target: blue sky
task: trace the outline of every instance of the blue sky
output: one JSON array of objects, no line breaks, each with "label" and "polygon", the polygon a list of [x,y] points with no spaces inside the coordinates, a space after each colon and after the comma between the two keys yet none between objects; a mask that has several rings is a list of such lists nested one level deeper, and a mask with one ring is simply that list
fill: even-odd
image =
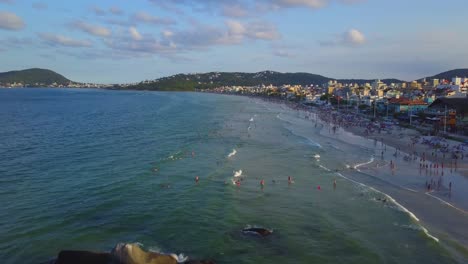
[{"label": "blue sky", "polygon": [[254,1],[240,0],[151,0],[51,1],[0,0],[0,72],[35,67],[52,69],[75,81],[86,82],[113,83],[135,82],[180,73],[219,71],[231,71],[254,72],[268,70],[287,72],[309,72],[335,78],[396,78],[411,80],[456,68],[468,68],[468,17],[456,7],[464,7],[466,3],[462,0],[261,0]]}]

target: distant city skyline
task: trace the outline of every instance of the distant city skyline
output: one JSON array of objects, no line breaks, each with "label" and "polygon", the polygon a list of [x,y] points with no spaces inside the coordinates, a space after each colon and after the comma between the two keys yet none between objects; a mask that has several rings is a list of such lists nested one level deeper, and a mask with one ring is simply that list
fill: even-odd
[{"label": "distant city skyline", "polygon": [[181,73],[220,71],[255,72],[266,70],[285,72],[308,72],[333,78],[348,79],[355,78],[374,79],[395,78],[409,81],[453,69],[468,67],[468,31],[466,27],[468,20],[457,8],[466,6],[463,0],[411,0],[378,1],[374,0],[259,0],[255,1],[237,0],[160,0],[44,1],[0,0],[0,72],[30,68],[45,68],[53,70],[74,81],[104,83],[129,83]]}]

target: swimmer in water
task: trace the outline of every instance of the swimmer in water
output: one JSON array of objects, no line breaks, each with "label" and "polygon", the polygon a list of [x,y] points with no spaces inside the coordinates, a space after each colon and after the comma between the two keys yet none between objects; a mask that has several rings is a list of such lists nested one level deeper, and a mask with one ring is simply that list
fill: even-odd
[{"label": "swimmer in water", "polygon": [[195,178],[195,182],[198,183],[199,181],[199,177],[197,175]]},{"label": "swimmer in water", "polygon": [[333,185],[334,191],[336,188],[337,184],[336,183],[336,179],[334,179]]},{"label": "swimmer in water", "polygon": [[265,183],[263,179],[260,181],[260,185],[263,187]]}]

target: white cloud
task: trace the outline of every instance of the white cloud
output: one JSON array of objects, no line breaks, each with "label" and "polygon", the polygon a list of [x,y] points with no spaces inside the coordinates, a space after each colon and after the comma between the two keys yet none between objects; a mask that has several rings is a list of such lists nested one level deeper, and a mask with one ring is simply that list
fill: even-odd
[{"label": "white cloud", "polygon": [[252,22],[244,24],[238,21],[232,20],[226,21],[226,25],[228,29],[227,33],[222,42],[226,44],[232,44],[239,43],[245,39],[253,39],[268,40],[272,40],[280,38],[280,35],[276,28],[272,25],[264,22]]},{"label": "white cloud", "polygon": [[175,23],[174,21],[170,19],[157,17],[145,12],[141,11],[136,13],[132,16],[132,20],[136,22],[152,24],[167,25],[173,24]]},{"label": "white cloud", "polygon": [[262,22],[252,22],[254,23],[249,23],[246,25],[247,31],[246,35],[250,38],[254,39],[271,40],[277,39],[280,38],[280,35],[276,28],[273,25]]},{"label": "white cloud", "polygon": [[39,33],[38,36],[48,44],[53,46],[57,46],[78,47],[89,47],[93,45],[90,41],[82,40],[77,40],[64,36],[55,34],[47,33]]},{"label": "white cloud", "polygon": [[248,12],[247,8],[243,6],[240,4],[226,4],[222,6],[222,10],[221,12],[224,16],[231,17],[243,17],[247,16],[249,12]]},{"label": "white cloud", "polygon": [[354,47],[362,45],[366,43],[366,38],[364,34],[358,30],[356,29],[351,29],[337,36],[335,39],[323,41],[319,41],[320,46],[354,46]]},{"label": "white cloud", "polygon": [[24,28],[25,24],[22,19],[15,14],[10,12],[0,11],[0,29],[11,30],[20,30]]},{"label": "white cloud", "polygon": [[344,32],[343,39],[344,43],[350,44],[353,45],[361,45],[365,43],[366,39],[364,35],[359,31],[355,29],[350,29],[350,30],[345,33]]},{"label": "white cloud", "polygon": [[273,53],[274,56],[282,57],[286,58],[290,58],[295,57],[295,55],[287,51],[283,50],[274,50]]},{"label": "white cloud", "polygon": [[245,0],[205,0],[201,1],[185,0],[148,0],[151,2],[160,7],[180,15],[182,13],[180,7],[189,8],[196,12],[203,12],[213,14],[217,14],[228,17],[234,17],[257,16],[261,13],[269,12],[289,8],[301,8],[318,9],[323,8],[329,5],[333,2],[340,4],[345,4],[349,5],[366,1],[368,0],[257,0],[253,1]]},{"label": "white cloud", "polygon": [[98,16],[104,16],[106,13],[107,12],[99,7],[95,6],[94,6],[90,8],[93,13]]},{"label": "white cloud", "polygon": [[257,21],[257,22],[244,23],[234,20],[229,20],[225,22],[225,27],[220,27],[198,24],[194,24],[192,28],[188,30],[177,31],[173,32],[169,35],[165,35],[166,39],[175,43],[179,47],[188,50],[196,48],[205,48],[218,45],[231,45],[240,44],[247,40],[262,40],[269,41],[280,38],[280,35],[274,26],[266,23]]},{"label": "white cloud", "polygon": [[243,23],[238,21],[230,20],[223,26],[216,26],[200,24],[195,22],[187,29],[179,29],[163,30],[158,38],[149,34],[140,34],[135,26],[129,26],[126,34],[120,34],[117,32],[115,36],[105,39],[104,43],[113,51],[124,52],[127,54],[135,54],[135,56],[143,56],[150,54],[173,59],[182,59],[182,54],[196,50],[202,50],[222,45],[238,45],[250,40],[252,41],[257,40],[269,41],[281,37],[272,25],[262,22]]},{"label": "white cloud", "polygon": [[82,21],[77,21],[73,23],[72,26],[90,34],[95,36],[104,37],[109,37],[111,34],[111,30],[105,27],[100,26],[96,25],[89,24]]},{"label": "white cloud", "polygon": [[303,6],[311,8],[319,8],[323,7],[328,4],[329,0],[271,0],[272,4],[276,5],[280,7],[296,7]]},{"label": "white cloud", "polygon": [[143,39],[142,35],[139,33],[135,27],[130,27],[129,30],[130,35],[132,39],[138,41]]},{"label": "white cloud", "polygon": [[146,36],[138,42],[131,38],[124,38],[108,39],[104,42],[109,48],[123,52],[127,52],[134,53],[134,55],[153,54],[163,55],[174,54],[176,50],[175,44],[165,41],[158,40],[150,36]]},{"label": "white cloud", "polygon": [[246,30],[245,26],[241,23],[242,22],[231,20],[225,21],[228,28],[228,33],[231,35],[241,35],[245,34]]},{"label": "white cloud", "polygon": [[162,33],[164,37],[169,38],[173,36],[174,34],[173,32],[168,30],[164,30]]}]

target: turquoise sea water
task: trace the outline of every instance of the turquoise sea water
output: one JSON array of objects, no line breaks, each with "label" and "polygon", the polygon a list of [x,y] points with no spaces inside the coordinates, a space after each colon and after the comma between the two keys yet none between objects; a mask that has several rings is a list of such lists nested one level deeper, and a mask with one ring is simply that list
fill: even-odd
[{"label": "turquoise sea water", "polygon": [[[459,263],[463,261],[424,233],[420,225],[394,203],[381,201],[384,196],[368,187],[348,181],[327,168],[338,167],[350,162],[366,162],[372,154],[367,150],[345,142],[333,141],[319,133],[321,127],[314,128],[315,138],[300,137],[301,121],[286,111],[282,113],[259,101],[244,97],[191,93],[173,93],[60,89],[0,89],[0,258],[3,263],[39,263],[54,257],[61,249],[75,249],[107,251],[120,242],[139,242],[147,249],[168,252],[183,253],[192,258],[211,258],[220,263]],[[262,239],[243,234],[239,230],[249,225],[274,229],[271,236]],[[239,187],[232,184],[233,175],[241,169],[243,180]],[[293,176],[295,184],[288,184],[287,176]],[[333,179],[337,179],[337,189],[333,190]],[[259,184],[261,179],[266,181],[263,189]],[[197,175],[201,179],[197,185],[194,180]]]}]

